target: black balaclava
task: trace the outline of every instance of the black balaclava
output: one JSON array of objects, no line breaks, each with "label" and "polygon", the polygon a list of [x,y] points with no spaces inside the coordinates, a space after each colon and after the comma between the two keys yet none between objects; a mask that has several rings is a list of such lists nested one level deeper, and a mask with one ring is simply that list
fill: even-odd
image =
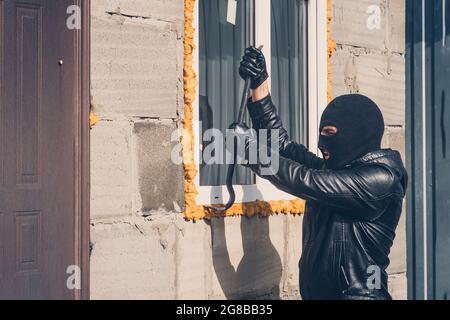
[{"label": "black balaclava", "polygon": [[[335,98],[326,108],[322,115],[319,132],[319,148],[325,148],[330,154],[330,158],[326,161],[326,167],[330,169],[341,169],[354,160],[372,151],[381,149],[381,142],[384,131],[384,122],[382,114],[379,108],[372,100],[365,96],[358,94],[350,94]],[[320,134],[323,128],[328,125],[337,127],[337,134],[330,136],[324,136]]]}]

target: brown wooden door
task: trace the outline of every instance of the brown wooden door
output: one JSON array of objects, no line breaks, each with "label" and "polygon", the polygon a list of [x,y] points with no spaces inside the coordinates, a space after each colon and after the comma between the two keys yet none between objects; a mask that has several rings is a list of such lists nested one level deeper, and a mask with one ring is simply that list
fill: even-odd
[{"label": "brown wooden door", "polygon": [[66,273],[69,266],[76,265],[82,268],[83,246],[87,244],[81,233],[83,229],[80,189],[83,184],[81,169],[83,149],[82,139],[84,121],[79,120],[87,114],[83,111],[82,72],[82,39],[80,30],[70,30],[66,24],[68,18],[67,7],[81,1],[65,0],[0,0],[0,66],[1,86],[0,117],[1,121],[0,140],[0,298],[15,299],[68,299],[80,297],[80,291],[69,289],[66,283],[70,275]]}]

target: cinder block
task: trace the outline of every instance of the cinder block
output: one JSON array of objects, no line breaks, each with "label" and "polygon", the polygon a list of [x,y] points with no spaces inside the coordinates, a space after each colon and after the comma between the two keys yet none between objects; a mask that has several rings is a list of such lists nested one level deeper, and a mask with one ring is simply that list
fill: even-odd
[{"label": "cinder block", "polygon": [[391,295],[394,300],[407,300],[407,280],[406,273],[402,273],[398,274],[395,274],[390,276],[388,282],[389,291]]},{"label": "cinder block", "polygon": [[103,118],[114,119],[128,117],[177,118],[177,108],[179,103],[180,77],[180,60],[179,56],[183,49],[182,43],[177,34],[171,28],[171,24],[163,21],[131,18],[116,16],[110,16],[103,18],[92,17],[91,82],[91,92],[96,104],[96,112]]},{"label": "cinder block", "polygon": [[[332,0],[332,31],[331,36],[337,43],[351,46],[401,53],[405,52],[405,0],[365,0],[357,1],[351,0]],[[378,9],[380,16],[379,28],[371,22]]]},{"label": "cinder block", "polygon": [[374,100],[379,106],[383,113],[386,125],[404,125],[405,121],[405,61],[403,56],[397,55],[388,55],[368,50],[356,50],[349,48],[345,48],[335,52],[332,57],[331,61],[332,67],[332,96],[336,97],[343,94],[354,93],[358,92],[368,96]]},{"label": "cinder block", "polygon": [[120,222],[98,223],[91,228],[91,238],[94,245],[91,258],[91,299],[175,299],[175,278],[176,273],[175,256],[175,224],[168,219],[164,221],[145,221],[141,218]]},{"label": "cinder block", "polygon": [[[211,219],[212,250],[214,271],[211,288],[211,292],[209,298],[218,299],[222,298],[233,299],[243,298],[248,299],[262,297],[270,299],[280,299],[280,294],[279,290],[282,279],[282,270],[283,252],[278,250],[271,236],[274,232],[283,232],[282,223],[271,223],[271,219],[255,217],[251,218],[245,217],[235,217],[233,218],[217,218]],[[272,218],[282,220],[282,216]]]},{"label": "cinder block", "polygon": [[156,20],[171,21],[182,21],[184,12],[183,9],[183,1],[179,0],[98,0],[92,1],[91,8],[91,12],[92,16],[103,16],[107,13],[119,13],[124,15],[151,18]]},{"label": "cinder block", "polygon": [[130,215],[132,206],[131,185],[131,158],[130,153],[131,127],[129,123],[117,121],[112,122],[104,121],[100,121],[91,132],[91,218],[96,219],[104,217],[109,217]]},{"label": "cinder block", "polygon": [[387,38],[389,42],[387,46],[392,52],[405,53],[405,45],[406,7],[405,9],[406,1],[404,0],[388,0],[388,25],[389,25]]},{"label": "cinder block", "polygon": [[133,131],[135,143],[135,152],[136,156],[135,163],[137,167],[138,192],[141,200],[136,202],[141,204],[141,211],[146,212],[163,208],[169,211],[177,211],[182,207],[184,202],[183,179],[183,169],[181,165],[174,164],[171,158],[172,150],[176,142],[171,142],[172,133],[177,129],[173,122],[159,122],[135,122]]},{"label": "cinder block", "polygon": [[[285,298],[290,299],[299,297],[296,290],[284,285],[284,280],[293,276],[286,272],[293,272],[286,265],[288,252],[285,245],[289,230],[286,224],[287,216],[281,215],[267,218],[251,217],[253,218],[242,217],[214,218],[207,221],[192,222],[180,221],[176,224],[180,230],[177,244],[177,256],[178,274],[177,299],[233,299],[237,298],[252,299],[264,298],[271,299]],[[294,254],[293,260],[297,260],[300,251]],[[294,272],[299,273],[296,267]],[[284,286],[281,293],[279,289]],[[296,244],[300,247],[301,243]]]},{"label": "cinder block", "polygon": [[286,230],[285,234],[286,242],[286,255],[283,272],[284,274],[284,280],[282,298],[285,299],[296,299],[300,298],[299,287],[299,270],[298,265],[302,252],[302,230],[303,216],[297,215],[296,216],[290,215],[286,215]]},{"label": "cinder block", "polygon": [[[382,50],[385,49],[385,43],[387,23],[386,14],[386,0],[362,0],[358,1],[350,0],[332,0],[332,20],[331,37],[339,44],[345,44],[360,47],[370,48]],[[370,6],[376,5],[380,9],[381,17],[379,29],[369,29],[367,23],[371,15],[367,12]]]},{"label": "cinder block", "polygon": [[180,217],[177,221],[177,252],[176,261],[178,273],[177,276],[177,295],[176,299],[185,299],[204,300],[208,299],[213,271],[212,263],[211,238],[211,229],[208,223],[204,220],[193,222],[184,220]]},{"label": "cinder block", "polygon": [[398,226],[396,230],[396,236],[389,256],[390,264],[387,270],[390,274],[406,272],[407,265],[406,248],[406,211],[404,207]]},{"label": "cinder block", "polygon": [[385,148],[391,148],[391,149],[399,151],[402,157],[403,162],[405,163],[405,146],[406,142],[405,137],[405,131],[404,127],[386,127],[382,143],[382,147]]}]

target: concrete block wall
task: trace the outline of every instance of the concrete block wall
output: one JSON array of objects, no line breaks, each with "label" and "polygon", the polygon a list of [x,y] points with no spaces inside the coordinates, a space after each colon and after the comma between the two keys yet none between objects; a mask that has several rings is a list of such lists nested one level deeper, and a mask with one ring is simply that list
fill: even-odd
[{"label": "concrete block wall", "polygon": [[[336,41],[337,47],[331,59],[331,70],[332,92],[333,98],[342,94],[359,92],[372,98],[380,107],[384,115],[386,126],[383,147],[399,150],[405,161],[405,0],[331,0],[331,38]],[[406,299],[406,213],[404,209],[397,231],[395,242],[390,255],[391,263],[389,269],[391,275],[390,290],[395,299]]]},{"label": "concrete block wall", "polygon": [[173,144],[171,137],[173,131],[179,127],[183,108],[183,0],[96,0],[92,2],[91,60],[92,106],[100,120],[91,131],[91,239],[93,246],[91,261],[91,299],[168,299],[283,298],[290,299],[299,297],[297,264],[301,253],[301,218],[282,215],[268,218],[241,218],[213,219],[209,221],[187,222],[182,218],[183,196],[183,168],[172,163],[170,156]]},{"label": "concrete block wall", "polygon": [[186,222],[179,213],[157,213],[147,217],[126,216],[115,219],[94,219],[92,225],[92,239],[94,247],[91,259],[91,299],[266,299],[299,299],[297,265],[300,255],[301,217],[288,216],[284,215],[261,218],[234,217],[225,219],[219,218],[193,223]]},{"label": "concrete block wall", "polygon": [[[215,219],[193,223],[184,220],[181,213],[183,204],[183,171],[181,166],[174,165],[170,158],[172,132],[179,127],[183,108],[183,0],[94,0],[92,4],[92,103],[94,111],[102,120],[91,130],[91,218],[91,235],[93,247],[91,259],[91,298],[96,299],[179,299],[272,298],[294,299],[299,297],[297,264],[301,253],[301,231],[302,217],[279,215],[268,218],[237,218]],[[385,115],[387,126],[384,144],[404,151],[404,51],[403,40],[404,0],[382,0],[366,1],[332,0],[332,35],[338,45],[332,59],[332,87],[334,96],[357,91],[367,94],[379,103]],[[391,257],[391,290],[396,298],[405,298],[405,227],[403,217]],[[381,30],[365,31],[367,5],[378,4],[381,9]]]}]

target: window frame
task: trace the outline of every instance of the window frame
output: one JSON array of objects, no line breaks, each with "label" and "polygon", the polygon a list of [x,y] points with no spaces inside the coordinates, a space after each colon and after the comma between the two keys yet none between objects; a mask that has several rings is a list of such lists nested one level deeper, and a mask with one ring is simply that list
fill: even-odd
[{"label": "window frame", "polygon": [[[308,1],[308,131],[308,146],[317,146],[320,115],[327,104],[327,79],[328,75],[327,68],[327,8],[326,1]],[[197,190],[196,204],[202,206],[226,203],[228,199],[228,193],[225,186],[200,186],[199,156],[201,155],[199,137],[199,92],[197,83],[196,95],[193,104],[194,159],[199,172],[194,179],[194,183]],[[255,184],[249,185],[234,185],[236,196],[236,204],[258,201],[289,201],[299,199],[278,189],[266,180],[256,176]],[[271,67],[271,24],[266,22],[271,20],[271,0],[256,0],[255,5],[255,44],[264,44],[263,51],[266,57],[267,67],[270,75]],[[198,48],[199,40],[198,30],[199,26],[199,0],[195,4],[193,25],[195,29],[194,40],[197,45],[193,55],[193,66],[195,73],[199,75],[199,52]],[[311,151],[318,152],[317,147],[312,147]]]}]

